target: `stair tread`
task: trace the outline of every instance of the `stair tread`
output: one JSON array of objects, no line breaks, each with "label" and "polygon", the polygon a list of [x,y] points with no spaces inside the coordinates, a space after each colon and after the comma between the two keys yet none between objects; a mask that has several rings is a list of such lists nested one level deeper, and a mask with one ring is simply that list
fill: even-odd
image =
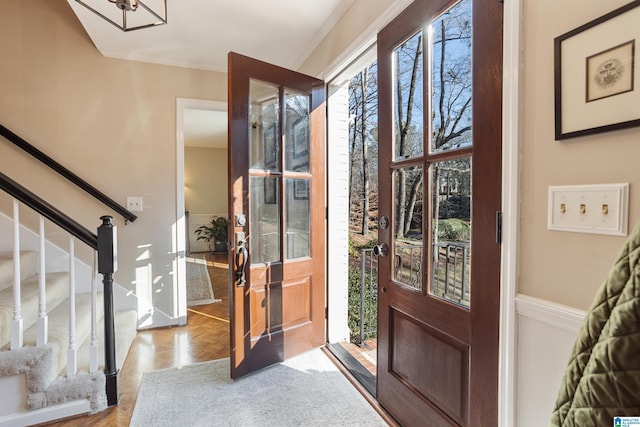
[{"label": "stair tread", "polygon": [[[23,326],[25,330],[37,323],[39,298],[39,276],[34,276],[23,282],[21,286],[21,313],[23,321]],[[46,274],[46,287],[47,311],[52,311],[67,298],[68,292],[68,272],[55,272]],[[11,287],[0,291],[0,347],[5,346],[10,340],[10,333],[13,316],[13,288]]]},{"label": "stair tread", "polygon": [[[49,338],[49,343],[54,344],[58,347],[58,373],[62,372],[66,366],[69,343],[69,305],[67,299],[48,314]],[[91,294],[76,294],[76,334],[75,341],[76,349],[86,340],[90,337],[91,329]],[[24,332],[24,339],[25,345],[36,345],[37,326],[35,325]],[[97,309],[97,319],[103,318],[103,309],[102,294],[98,294]]]},{"label": "stair tread", "polygon": [[[0,290],[2,290],[12,286],[14,278],[13,252],[8,252],[0,251]],[[34,251],[20,251],[20,260],[21,280],[27,279],[37,274],[38,266],[38,254]]]},{"label": "stair tread", "polygon": [[[137,312],[134,310],[115,312],[116,362],[117,368],[121,369],[133,341],[137,333]],[[78,352],[78,372],[89,372],[90,353],[89,352],[91,341],[89,336],[82,344]],[[98,366],[100,370],[104,370],[104,317],[102,317],[98,324]]]}]

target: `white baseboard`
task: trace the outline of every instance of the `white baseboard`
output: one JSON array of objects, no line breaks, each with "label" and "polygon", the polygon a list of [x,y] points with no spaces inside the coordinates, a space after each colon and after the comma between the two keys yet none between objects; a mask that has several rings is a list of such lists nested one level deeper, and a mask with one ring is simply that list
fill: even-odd
[{"label": "white baseboard", "polygon": [[89,413],[90,409],[90,404],[88,400],[83,399],[75,401],[43,408],[42,409],[20,412],[0,417],[0,426],[14,427],[38,424],[69,417]]}]

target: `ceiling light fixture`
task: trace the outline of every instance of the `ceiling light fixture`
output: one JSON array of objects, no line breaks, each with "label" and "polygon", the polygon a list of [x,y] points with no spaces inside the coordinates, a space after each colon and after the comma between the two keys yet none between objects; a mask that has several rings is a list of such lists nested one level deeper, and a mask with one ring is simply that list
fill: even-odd
[{"label": "ceiling light fixture", "polygon": [[[125,32],[166,24],[167,22],[167,0],[145,0],[145,2],[138,0],[75,0],[80,4],[113,25]],[[115,8],[110,4],[116,4]],[[158,12],[154,11],[154,7]]]}]

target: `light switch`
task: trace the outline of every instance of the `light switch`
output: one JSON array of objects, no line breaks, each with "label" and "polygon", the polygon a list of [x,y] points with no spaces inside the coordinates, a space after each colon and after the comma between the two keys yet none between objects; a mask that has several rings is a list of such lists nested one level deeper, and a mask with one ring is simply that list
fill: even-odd
[{"label": "light switch", "polygon": [[127,197],[127,209],[132,212],[135,211],[143,211],[143,198],[141,197]]},{"label": "light switch", "polygon": [[567,186],[549,186],[548,215],[548,229],[552,230],[611,235],[626,236],[628,224],[628,201],[629,183],[618,183],[614,184],[577,185]]}]

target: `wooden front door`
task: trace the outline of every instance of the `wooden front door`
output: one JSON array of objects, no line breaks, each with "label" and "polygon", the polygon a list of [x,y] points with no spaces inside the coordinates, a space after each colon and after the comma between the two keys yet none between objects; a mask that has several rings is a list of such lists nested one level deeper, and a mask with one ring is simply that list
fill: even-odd
[{"label": "wooden front door", "polygon": [[325,128],[324,83],[320,80],[231,52],[228,58],[229,94],[229,200],[231,223],[232,298],[231,321],[231,376],[235,378],[324,344],[325,338]]},{"label": "wooden front door", "polygon": [[403,425],[437,426],[448,425],[475,426],[497,426],[498,407],[499,278],[500,250],[497,226],[501,202],[502,5],[497,0],[415,0],[405,11],[378,34],[379,96],[379,201],[380,207],[379,254],[379,314],[377,399]]}]

